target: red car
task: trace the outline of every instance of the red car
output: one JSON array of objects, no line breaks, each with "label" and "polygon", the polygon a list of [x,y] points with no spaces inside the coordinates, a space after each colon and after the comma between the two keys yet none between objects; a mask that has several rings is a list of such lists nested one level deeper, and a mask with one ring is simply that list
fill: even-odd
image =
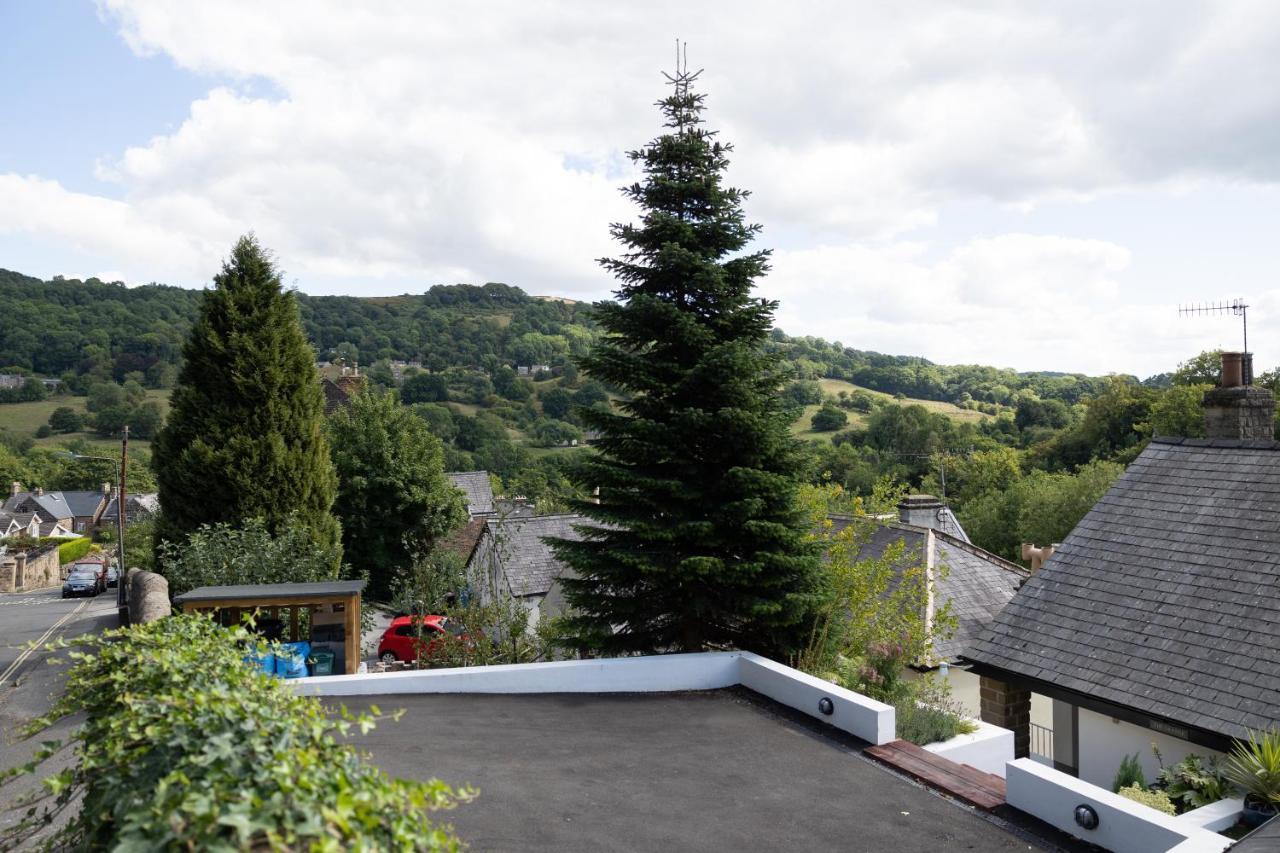
[{"label": "red car", "polygon": [[[377,653],[380,660],[389,663],[397,661],[409,662],[417,658],[417,627],[413,622],[419,617],[399,616],[393,619],[381,638]],[[426,652],[424,656],[429,658],[442,639],[447,635],[465,638],[465,629],[443,616],[435,615],[426,615],[421,617],[422,643],[421,649]]]}]

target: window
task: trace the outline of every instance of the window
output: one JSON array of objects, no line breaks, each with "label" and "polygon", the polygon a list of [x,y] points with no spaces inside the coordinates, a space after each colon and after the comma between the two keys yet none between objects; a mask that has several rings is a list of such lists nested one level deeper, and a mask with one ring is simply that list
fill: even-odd
[{"label": "window", "polygon": [[401,625],[396,630],[395,635],[403,637],[411,637],[415,636],[414,626],[410,625]]}]

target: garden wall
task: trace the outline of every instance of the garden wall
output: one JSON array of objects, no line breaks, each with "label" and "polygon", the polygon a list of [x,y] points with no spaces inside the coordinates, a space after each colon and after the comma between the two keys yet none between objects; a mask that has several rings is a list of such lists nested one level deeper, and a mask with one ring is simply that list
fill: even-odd
[{"label": "garden wall", "polygon": [[51,545],[23,553],[10,554],[0,560],[0,593],[6,593],[55,587],[61,584],[62,578],[57,546]]}]

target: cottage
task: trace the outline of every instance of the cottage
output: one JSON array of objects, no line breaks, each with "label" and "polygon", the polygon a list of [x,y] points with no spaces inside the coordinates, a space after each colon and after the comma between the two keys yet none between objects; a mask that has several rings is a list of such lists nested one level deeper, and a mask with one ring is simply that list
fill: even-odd
[{"label": "cottage", "polygon": [[1204,399],[1207,439],[1155,438],[965,653],[982,677],[982,718],[1015,730],[1018,756],[1028,753],[1027,706],[1033,693],[1053,699],[1053,764],[1095,784],[1109,785],[1122,756],[1137,752],[1149,777],[1158,768],[1150,745],[1157,744],[1167,764],[1195,751],[1201,755],[1227,751],[1235,738],[1280,724],[1280,503],[1280,444],[1272,440],[1274,401],[1269,391],[1238,383],[1209,390]]},{"label": "cottage", "polygon": [[63,491],[45,492],[40,488],[25,492],[19,482],[12,482],[9,495],[2,508],[5,512],[16,513],[38,512],[44,522],[56,523],[70,532],[83,533],[97,526],[112,495],[111,483],[103,483],[99,491]]},{"label": "cottage", "polygon": [[471,471],[469,472],[450,472],[445,475],[456,489],[462,492],[468,513],[471,518],[492,516],[497,512],[490,477],[488,471]]},{"label": "cottage", "polygon": [[[125,522],[128,524],[148,518],[158,512],[159,508],[158,493],[139,493],[137,494],[127,494],[125,502]],[[119,502],[118,493],[113,493],[99,520],[99,525],[111,528],[118,523]]]},{"label": "cottage", "polygon": [[582,539],[579,527],[595,525],[593,521],[577,514],[558,514],[541,516],[487,519],[485,529],[468,568],[483,581],[486,596],[509,596],[518,601],[528,611],[530,626],[535,625],[543,618],[558,615],[564,610],[563,597],[559,589],[559,579],[568,570],[546,542],[546,538]]}]

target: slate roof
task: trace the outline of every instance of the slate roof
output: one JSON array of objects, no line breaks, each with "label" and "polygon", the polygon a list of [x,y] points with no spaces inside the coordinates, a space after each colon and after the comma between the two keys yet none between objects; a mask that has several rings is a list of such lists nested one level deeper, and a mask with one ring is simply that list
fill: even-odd
[{"label": "slate roof", "polygon": [[463,492],[468,512],[472,516],[492,514],[495,510],[491,482],[487,471],[472,471],[470,472],[452,472],[445,474],[454,485]]},{"label": "slate roof", "polygon": [[486,534],[499,542],[498,553],[504,573],[513,595],[520,596],[545,595],[566,569],[543,538],[551,537],[579,540],[583,537],[576,527],[596,523],[578,514],[553,515],[502,519],[488,518]]},{"label": "slate roof", "polygon": [[39,495],[32,492],[24,492],[7,500],[4,507],[8,511],[23,509],[27,511],[39,511],[47,519],[67,519],[75,517],[90,517],[95,515],[104,497],[100,490],[91,491],[61,491],[49,492]]},{"label": "slate roof", "polygon": [[[937,644],[936,651],[941,658],[953,660],[965,653],[975,638],[1013,598],[1029,575],[1025,569],[945,532],[935,530],[936,564],[947,566],[945,574],[936,584],[937,605],[950,601],[957,625],[953,636]],[[904,543],[903,558],[899,566],[902,570],[923,564],[926,528],[896,522],[877,525],[869,539],[859,549],[858,560],[877,559],[892,545],[898,542]],[[851,521],[847,518],[833,518],[833,533],[843,530]]]},{"label": "slate roof", "polygon": [[972,647],[967,656],[975,661],[1222,736],[1235,737],[1280,723],[1280,541],[1280,444],[1262,441],[1161,438],[1153,440]]},{"label": "slate roof", "polygon": [[[159,508],[158,493],[145,493],[137,494],[129,493],[126,498],[127,506],[125,514],[126,521],[158,512]],[[104,510],[100,520],[104,522],[109,520],[113,522],[117,520],[118,497],[113,496]]]}]

